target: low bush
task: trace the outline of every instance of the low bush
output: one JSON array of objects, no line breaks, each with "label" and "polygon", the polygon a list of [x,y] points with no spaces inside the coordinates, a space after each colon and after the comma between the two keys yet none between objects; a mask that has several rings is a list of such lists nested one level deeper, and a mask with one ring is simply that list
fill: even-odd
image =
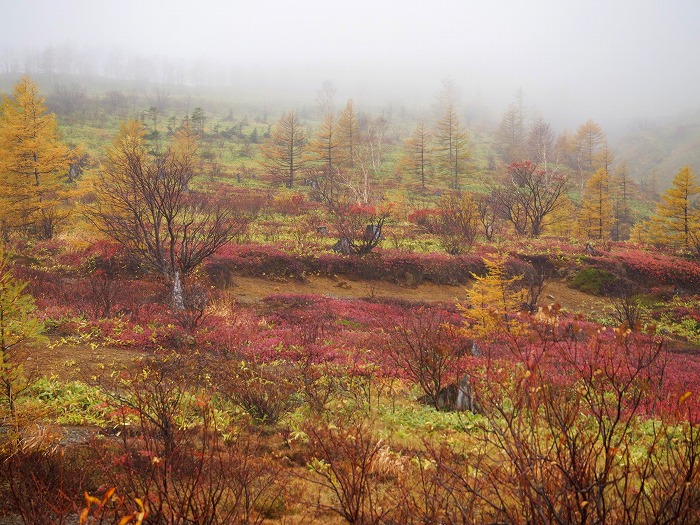
[{"label": "low bush", "polygon": [[617,280],[615,275],[608,271],[595,268],[585,268],[577,273],[573,278],[571,284],[574,288],[593,295],[607,295],[612,292]]}]

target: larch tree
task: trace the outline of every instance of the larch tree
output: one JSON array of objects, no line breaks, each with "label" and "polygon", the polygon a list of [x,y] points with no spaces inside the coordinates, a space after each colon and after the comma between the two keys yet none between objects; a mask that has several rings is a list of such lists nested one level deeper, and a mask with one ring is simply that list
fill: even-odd
[{"label": "larch tree", "polygon": [[599,168],[589,179],[584,190],[581,210],[579,216],[579,227],[581,232],[585,238],[593,240],[609,240],[614,223],[613,202],[610,191],[610,182],[608,176],[603,168]]},{"label": "larch tree", "polygon": [[469,141],[468,133],[461,123],[458,116],[455,102],[450,97],[446,103],[442,116],[436,125],[435,134],[435,140],[436,162],[439,167],[449,178],[453,189],[458,190],[460,185],[460,176],[466,172],[467,162],[470,158]]},{"label": "larch tree", "polygon": [[65,183],[71,159],[71,151],[59,138],[58,126],[54,115],[48,112],[37,86],[30,77],[24,75],[15,86],[12,98],[4,95],[0,117],[0,205],[0,217],[6,232],[10,228],[22,228],[45,238],[52,238],[56,225],[67,217],[68,213],[63,206],[67,199],[64,193],[68,188]]},{"label": "larch tree", "polygon": [[120,244],[147,269],[163,276],[171,287],[173,308],[177,311],[185,310],[188,304],[185,289],[185,277],[192,273],[203,261],[247,226],[247,217],[234,215],[233,207],[195,190],[193,186],[198,167],[196,138],[187,125],[176,133],[171,143],[164,153],[156,156],[149,154],[142,125],[134,120],[123,124],[113,142],[107,149],[101,170],[95,183],[95,202],[87,211],[88,218],[97,229]]},{"label": "larch tree", "polygon": [[515,101],[509,105],[501,120],[496,135],[496,142],[500,154],[503,161],[509,164],[521,160],[525,153],[526,140],[525,127],[525,110],[523,99],[522,90],[518,90]]},{"label": "larch tree", "polygon": [[465,334],[470,337],[484,338],[492,337],[496,334],[508,332],[514,335],[518,332],[519,324],[514,315],[521,310],[526,299],[526,292],[523,288],[522,281],[522,275],[509,276],[506,266],[508,252],[500,252],[484,259],[487,269],[487,274],[483,276],[473,274],[474,284],[467,292],[469,303],[468,307],[459,305],[465,318],[471,320],[470,325],[464,329]]},{"label": "larch tree", "polygon": [[269,138],[262,143],[260,148],[263,158],[261,162],[263,167],[274,177],[278,180],[283,181],[288,188],[293,188],[297,173],[304,168],[308,161],[306,156],[307,144],[307,135],[296,112],[291,111],[283,114],[273,127]]},{"label": "larch tree", "polygon": [[664,192],[652,218],[652,230],[655,234],[655,241],[667,245],[684,249],[692,248],[699,244],[696,240],[700,230],[700,185],[696,176],[688,165],[679,170],[672,182],[672,187]]},{"label": "larch tree", "polygon": [[578,170],[582,182],[587,175],[594,173],[599,168],[604,167],[604,160],[603,156],[606,149],[607,139],[605,134],[601,127],[595,121],[589,120],[580,126],[573,138],[573,145],[576,165],[571,167]]},{"label": "larch tree", "polygon": [[575,145],[573,137],[569,131],[565,129],[560,133],[555,142],[554,149],[557,164],[562,164],[572,169],[577,169]]},{"label": "larch tree", "polygon": [[426,187],[426,178],[431,174],[434,149],[432,133],[422,120],[415,127],[411,137],[404,142],[403,154],[400,160],[399,169],[404,170],[415,176],[420,180],[421,187],[424,191]]},{"label": "larch tree", "polygon": [[629,204],[633,189],[633,185],[629,175],[627,164],[623,162],[612,174],[612,190],[613,206],[614,224],[611,238],[615,241],[625,240],[629,238],[633,222],[632,211]]},{"label": "larch tree", "polygon": [[352,99],[348,99],[345,107],[339,115],[337,124],[339,145],[338,166],[341,171],[353,170],[357,154],[357,149],[360,139],[359,121],[354,109],[354,103]]},{"label": "larch tree", "polygon": [[326,81],[317,96],[317,102],[322,118],[321,126],[311,139],[308,146],[309,157],[319,165],[322,177],[333,177],[338,159],[340,143],[338,135],[338,127],[335,115],[333,103],[335,92],[335,88],[331,82]]},{"label": "larch tree", "polygon": [[2,397],[10,414],[14,418],[16,413],[15,402],[17,394],[29,385],[25,378],[22,363],[26,358],[22,352],[27,345],[39,339],[43,330],[43,324],[34,316],[35,306],[32,296],[24,292],[26,284],[15,279],[11,273],[9,257],[3,246],[0,246],[0,385],[2,389]]}]

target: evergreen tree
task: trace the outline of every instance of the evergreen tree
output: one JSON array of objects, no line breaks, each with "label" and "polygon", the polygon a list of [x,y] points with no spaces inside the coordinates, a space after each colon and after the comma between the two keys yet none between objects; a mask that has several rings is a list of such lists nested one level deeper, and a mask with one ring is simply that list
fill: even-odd
[{"label": "evergreen tree", "polygon": [[5,228],[27,228],[45,238],[52,238],[57,223],[66,218],[69,213],[60,207],[65,203],[67,197],[63,193],[67,188],[64,183],[69,168],[71,153],[68,147],[60,141],[55,115],[47,112],[43,97],[39,96],[38,86],[26,75],[15,85],[13,97],[4,96],[0,117],[0,218]]},{"label": "evergreen tree", "polygon": [[622,163],[615,171],[613,177],[613,192],[612,190],[614,222],[612,237],[614,241],[625,240],[629,238],[633,222],[632,213],[629,202],[633,188],[626,163]]}]

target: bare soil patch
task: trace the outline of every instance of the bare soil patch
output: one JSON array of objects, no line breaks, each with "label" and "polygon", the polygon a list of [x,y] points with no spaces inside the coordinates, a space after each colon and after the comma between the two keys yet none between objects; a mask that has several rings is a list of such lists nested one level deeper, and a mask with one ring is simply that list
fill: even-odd
[{"label": "bare soil patch", "polygon": [[31,350],[24,362],[25,373],[30,376],[43,377],[57,376],[60,380],[84,380],[128,367],[136,360],[144,356],[145,352],[137,349],[100,346],[95,347],[84,345],[64,345],[53,347],[47,345]]}]

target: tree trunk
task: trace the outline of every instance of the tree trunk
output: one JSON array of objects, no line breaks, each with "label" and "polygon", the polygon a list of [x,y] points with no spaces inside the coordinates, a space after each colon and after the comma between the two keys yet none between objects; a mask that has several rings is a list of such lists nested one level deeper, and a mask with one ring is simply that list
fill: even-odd
[{"label": "tree trunk", "polygon": [[179,270],[175,270],[172,280],[172,302],[174,310],[179,311],[185,311],[184,296],[184,291],[181,278],[180,272]]}]

